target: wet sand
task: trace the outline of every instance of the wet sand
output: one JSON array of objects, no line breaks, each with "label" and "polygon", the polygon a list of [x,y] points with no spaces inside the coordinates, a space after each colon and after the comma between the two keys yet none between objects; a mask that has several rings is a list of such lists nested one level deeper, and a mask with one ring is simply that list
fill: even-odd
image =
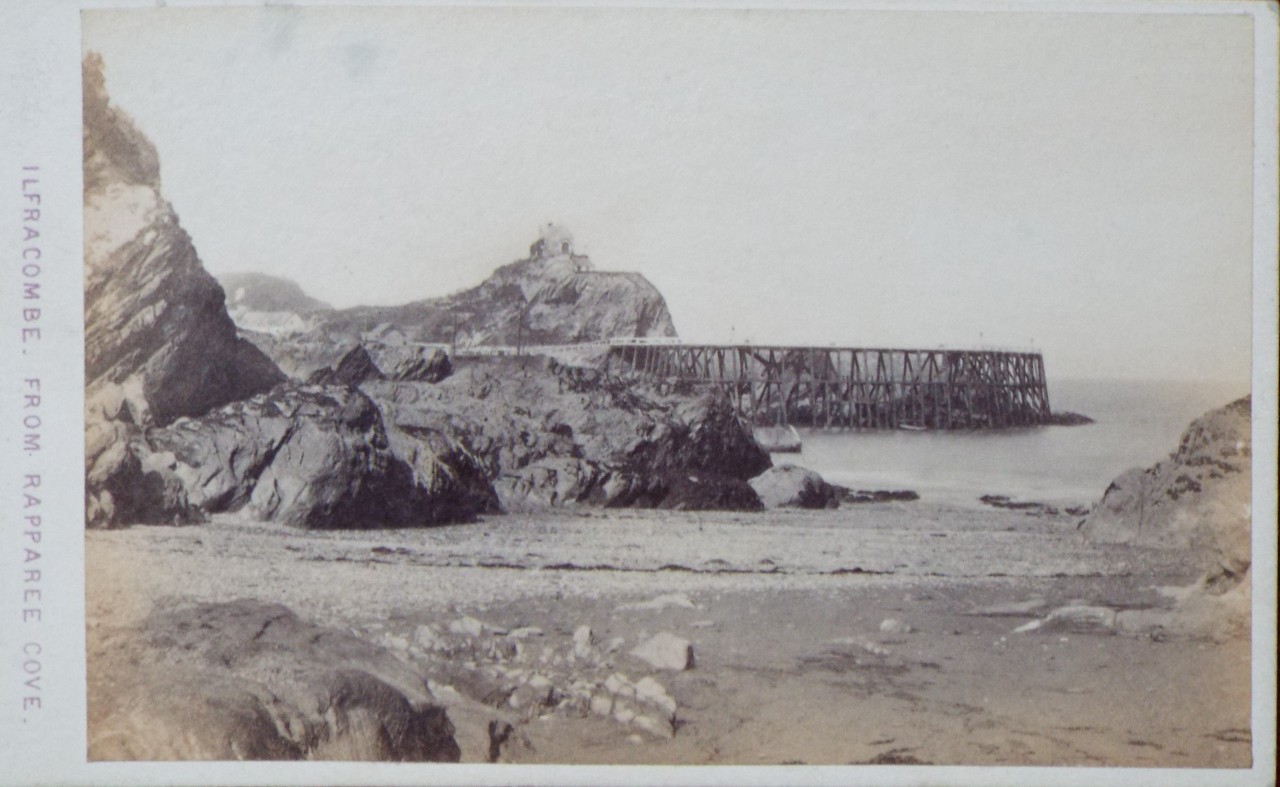
[{"label": "wet sand", "polygon": [[[425,530],[302,532],[226,517],[200,527],[147,527],[86,533],[90,655],[101,632],[128,629],[153,610],[244,598],[283,603],[305,618],[379,642],[423,673],[456,725],[465,761],[597,763],[908,763],[1247,767],[1249,763],[1249,642],[1047,631],[1016,633],[1012,630],[1058,606],[1082,602],[1124,610],[1168,606],[1158,588],[1192,583],[1197,574],[1176,552],[1089,544],[1078,537],[1075,518],[910,502],[854,506],[835,511],[748,514],[585,510],[491,517],[475,524]],[[618,673],[633,682],[653,676],[678,705],[673,736],[590,711],[581,699]],[[655,670],[628,652],[660,630],[691,641],[697,665],[686,671]],[[469,616],[499,631],[535,626],[542,634],[523,642],[519,653],[494,653],[448,633],[449,624]],[[553,686],[555,702],[531,706],[485,688],[525,685],[534,674]],[[573,633],[583,625],[591,627],[594,647],[575,658]],[[492,720],[512,725],[505,743],[494,749],[487,729]],[[442,633],[447,645],[433,650],[419,642],[423,625]],[[1012,604],[1022,604],[1022,613],[973,614]]]}]

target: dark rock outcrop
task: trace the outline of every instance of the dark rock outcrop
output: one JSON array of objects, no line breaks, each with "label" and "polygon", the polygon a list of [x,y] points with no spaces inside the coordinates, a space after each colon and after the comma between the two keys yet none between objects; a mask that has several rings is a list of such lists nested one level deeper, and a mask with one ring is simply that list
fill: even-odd
[{"label": "dark rock outcrop", "polygon": [[1049,425],[1066,426],[1081,426],[1095,423],[1094,419],[1082,414],[1068,411],[1053,412],[1045,423]]},{"label": "dark rock outcrop", "polygon": [[148,433],[148,442],[155,453],[173,457],[167,468],[184,481],[191,504],[208,513],[246,509],[254,517],[309,529],[421,526],[472,519],[478,513],[496,508],[496,498],[477,461],[463,447],[434,432],[389,434],[378,408],[364,394],[346,386],[285,386],[247,401],[235,403],[197,419],[185,419]]},{"label": "dark rock outcrop", "polygon": [[1246,397],[1195,419],[1181,438],[1178,448],[1169,458],[1149,468],[1128,470],[1114,481],[1080,527],[1090,541],[1121,542],[1191,550],[1208,566],[1248,566],[1250,559],[1251,507],[1251,397]]},{"label": "dark rock outcrop", "polygon": [[838,490],[827,482],[816,472],[790,464],[784,464],[765,471],[751,480],[750,484],[766,508],[779,508],[784,507],[814,509],[837,508],[841,499]]},{"label": "dark rock outcrop", "polygon": [[749,483],[740,479],[715,474],[693,475],[672,472],[659,475],[622,477],[630,482],[614,495],[605,497],[605,505],[611,507],[630,507],[696,511],[719,510],[758,511],[764,508],[759,497]]},{"label": "dark rock outcrop", "polygon": [[355,387],[366,381],[387,379],[363,345],[358,345],[343,356],[335,367],[318,370],[307,379],[308,385],[345,385]]},{"label": "dark rock outcrop", "polygon": [[920,496],[915,490],[853,490],[836,485],[836,489],[842,503],[849,504],[879,503],[890,502],[908,502],[919,500]]},{"label": "dark rock outcrop", "polygon": [[746,480],[771,465],[769,457],[722,396],[708,395],[693,399],[661,396],[640,386],[618,386],[597,375],[592,384],[573,367],[540,358],[498,358],[470,362],[439,384],[376,382],[362,388],[383,408],[387,421],[403,430],[428,429],[451,436],[477,455],[506,510],[577,503],[607,506],[759,509],[760,502]]},{"label": "dark rock outcrop", "polygon": [[1005,495],[999,495],[987,494],[980,497],[979,502],[995,508],[1007,510],[1022,511],[1030,515],[1043,516],[1057,516],[1060,512],[1058,507],[1038,501],[1016,501]]},{"label": "dark rock outcrop", "polygon": [[94,633],[90,640],[88,696],[91,736],[88,755],[95,760],[207,760],[326,759],[412,761],[458,761],[460,753],[451,722],[417,673],[383,649],[345,633],[304,622],[282,605],[235,601],[154,613],[136,628]]},{"label": "dark rock outcrop", "polygon": [[659,429],[651,439],[642,442],[630,450],[628,457],[629,468],[639,473],[657,475],[675,472],[721,476],[744,481],[754,477],[772,466],[771,458],[755,439],[751,430],[738,415],[726,397],[717,392],[702,395],[691,401],[682,401],[673,409],[673,418]]},{"label": "dark rock outcrop", "polygon": [[429,354],[421,352],[399,360],[390,370],[389,377],[394,380],[403,381],[437,383],[451,375],[454,368],[447,354],[442,349],[436,349]]},{"label": "dark rock outcrop", "polygon": [[108,420],[89,421],[86,431],[86,484],[87,494],[86,527],[108,527],[120,523],[149,524],[193,524],[206,520],[203,512],[189,501],[184,481],[173,472],[171,457],[157,457],[147,445],[140,430],[130,423]]}]

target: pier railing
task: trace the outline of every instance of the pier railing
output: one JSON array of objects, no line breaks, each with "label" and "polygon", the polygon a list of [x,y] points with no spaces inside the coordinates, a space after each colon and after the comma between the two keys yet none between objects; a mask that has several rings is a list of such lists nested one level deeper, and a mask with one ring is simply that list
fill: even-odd
[{"label": "pier railing", "polygon": [[758,425],[791,424],[828,428],[875,429],[936,429],[995,428],[1041,424],[1050,420],[1050,409],[1042,354],[1032,351],[707,345],[639,343],[614,345],[607,352],[607,373],[618,375],[636,375],[655,380],[661,385],[703,386],[721,388],[736,405],[741,415]]}]

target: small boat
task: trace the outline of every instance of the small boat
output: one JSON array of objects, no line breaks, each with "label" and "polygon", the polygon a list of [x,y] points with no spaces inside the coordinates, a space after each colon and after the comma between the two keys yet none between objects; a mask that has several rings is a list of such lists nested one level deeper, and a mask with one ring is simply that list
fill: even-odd
[{"label": "small boat", "polygon": [[914,424],[900,424],[896,427],[900,430],[918,432],[928,431],[926,426]]}]

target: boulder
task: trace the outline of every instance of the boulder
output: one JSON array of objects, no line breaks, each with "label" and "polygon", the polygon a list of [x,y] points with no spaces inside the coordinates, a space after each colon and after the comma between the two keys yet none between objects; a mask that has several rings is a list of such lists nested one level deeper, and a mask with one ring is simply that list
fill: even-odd
[{"label": "boulder", "polygon": [[184,481],[175,470],[172,454],[156,455],[146,443],[137,427],[121,421],[91,421],[86,424],[86,526],[93,528],[113,527],[122,523],[169,525],[199,523],[205,520],[204,513],[190,501]]},{"label": "boulder", "polygon": [[1184,433],[1176,451],[1169,458],[1147,469],[1133,469],[1121,475],[1108,487],[1101,501],[1080,525],[1081,532],[1092,541],[1107,543],[1129,543],[1188,550],[1197,555],[1205,570],[1223,564],[1247,565],[1250,561],[1251,505],[1251,400],[1248,396],[1197,418]]},{"label": "boulder", "polygon": [[392,380],[437,383],[449,377],[453,372],[453,366],[447,354],[441,349],[435,349],[429,356],[423,351],[412,356],[398,361],[391,369],[389,376]]},{"label": "boulder", "polygon": [[787,507],[813,509],[836,508],[839,504],[839,495],[836,489],[824,481],[820,475],[810,470],[790,464],[783,464],[769,469],[749,481],[766,508],[780,508]]},{"label": "boulder", "polygon": [[759,511],[763,505],[749,483],[735,478],[716,475],[687,475],[674,473],[656,480],[662,492],[656,504],[656,508],[693,511],[714,510]]},{"label": "boulder", "polygon": [[88,707],[90,720],[89,757],[93,760],[181,760],[322,759],[412,761],[457,761],[460,753],[449,717],[433,698],[420,676],[385,650],[346,633],[306,623],[282,605],[237,601],[155,612],[137,627],[111,632],[95,631],[89,639]]},{"label": "boulder", "polygon": [[357,386],[368,380],[381,380],[386,378],[363,345],[357,345],[340,359],[335,367],[317,370],[306,380],[309,385],[340,385]]},{"label": "boulder", "polygon": [[547,456],[515,471],[503,474],[496,479],[494,486],[504,510],[509,511],[569,504],[586,501],[607,475],[607,471],[585,460],[563,456]]},{"label": "boulder", "polygon": [[369,381],[360,389],[378,401],[389,422],[406,431],[430,429],[450,437],[475,455],[493,484],[505,510],[511,511],[580,504],[616,507],[759,510],[759,498],[744,480],[769,466],[769,458],[723,397],[659,397],[638,383],[634,385],[599,379],[587,386],[562,386],[566,366],[550,360],[531,358],[494,358],[469,362],[463,370],[438,383]]},{"label": "boulder", "polygon": [[711,392],[680,403],[675,407],[671,421],[651,439],[639,443],[631,448],[628,457],[629,468],[641,474],[658,475],[674,472],[707,476],[720,476],[744,481],[760,474],[773,465],[769,455],[756,441],[751,429],[736,412],[726,396],[718,392]]},{"label": "boulder", "polygon": [[[351,388],[285,385],[250,400],[230,405],[201,418],[183,420],[147,435],[152,446],[175,456],[174,471],[184,479],[190,502],[208,513],[245,509],[256,518],[308,529],[420,526],[467,520],[497,503],[480,469],[464,450],[435,435],[414,436],[396,432],[397,453],[377,407],[366,396]],[[438,438],[438,446],[423,440]]]}]

